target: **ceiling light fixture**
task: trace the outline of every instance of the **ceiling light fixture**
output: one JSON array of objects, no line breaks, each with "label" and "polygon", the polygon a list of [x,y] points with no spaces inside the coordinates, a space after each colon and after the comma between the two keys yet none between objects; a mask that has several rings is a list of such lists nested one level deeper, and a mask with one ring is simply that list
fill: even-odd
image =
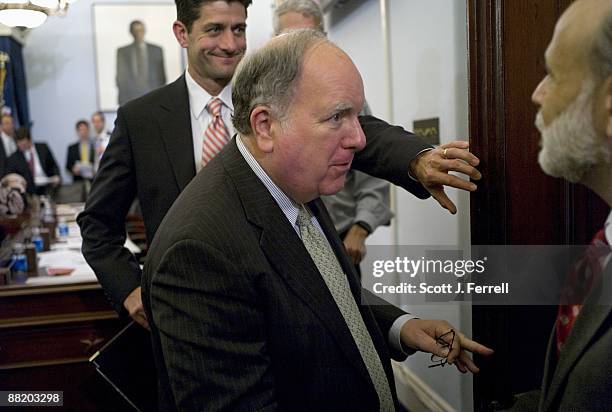
[{"label": "ceiling light fixture", "polygon": [[[68,0],[0,0],[0,23],[10,27],[17,27],[34,28],[43,24],[46,20],[48,16],[61,15],[66,15],[68,4]],[[77,0],[70,0],[71,3]]]}]

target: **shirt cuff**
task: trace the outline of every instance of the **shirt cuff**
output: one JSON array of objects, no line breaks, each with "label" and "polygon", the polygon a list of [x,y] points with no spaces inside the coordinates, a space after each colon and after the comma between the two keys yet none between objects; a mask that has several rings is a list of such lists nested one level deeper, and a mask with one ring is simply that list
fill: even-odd
[{"label": "shirt cuff", "polygon": [[364,229],[367,233],[368,236],[373,232],[371,224],[367,222],[364,220],[359,220],[355,222],[355,225],[359,226]]},{"label": "shirt cuff", "polygon": [[[414,156],[413,160],[415,159],[421,154],[428,151],[433,150],[434,150],[433,146],[432,148],[427,148],[422,150],[415,155],[417,156]],[[409,167],[408,174],[408,175],[412,180],[420,183],[411,173]]]},{"label": "shirt cuff", "polygon": [[414,354],[417,350],[408,347],[401,342],[400,332],[402,328],[406,322],[412,319],[419,319],[419,318],[410,314],[406,314],[397,318],[394,322],[389,330],[388,335],[388,340],[391,347],[396,350],[408,356]]}]

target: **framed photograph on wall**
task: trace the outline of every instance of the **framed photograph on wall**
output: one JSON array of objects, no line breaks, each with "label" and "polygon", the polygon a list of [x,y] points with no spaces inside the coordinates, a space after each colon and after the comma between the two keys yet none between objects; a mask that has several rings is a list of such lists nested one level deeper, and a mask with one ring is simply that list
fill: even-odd
[{"label": "framed photograph on wall", "polygon": [[153,3],[149,4],[135,3],[100,3],[92,5],[97,82],[98,107],[103,111],[115,111],[121,105],[148,92],[175,80],[185,70],[185,61],[182,50],[178,44],[172,30],[172,24],[176,19],[176,11],[174,3]]}]

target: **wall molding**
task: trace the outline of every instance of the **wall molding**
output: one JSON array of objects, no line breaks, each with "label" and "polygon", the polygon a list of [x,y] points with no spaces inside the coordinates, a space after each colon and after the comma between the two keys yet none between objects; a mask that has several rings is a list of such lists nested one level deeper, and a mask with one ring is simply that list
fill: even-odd
[{"label": "wall molding", "polygon": [[[392,367],[398,388],[408,388],[408,390],[412,391],[418,399],[429,411],[436,412],[455,412],[451,405],[436,392],[427,384],[413,372],[408,368],[406,364],[392,361]],[[400,393],[403,392],[398,390],[398,395],[401,399]],[[411,405],[405,405],[409,407]]]}]

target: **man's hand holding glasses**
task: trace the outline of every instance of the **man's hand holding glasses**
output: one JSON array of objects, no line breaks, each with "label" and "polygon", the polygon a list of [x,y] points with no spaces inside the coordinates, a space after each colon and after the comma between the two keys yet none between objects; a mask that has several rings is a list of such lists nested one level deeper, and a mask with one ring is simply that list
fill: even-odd
[{"label": "man's hand holding glasses", "polygon": [[447,322],[442,320],[434,320],[410,319],[403,327],[400,333],[402,343],[410,348],[426,352],[431,353],[432,365],[429,367],[443,366],[446,364],[454,364],[460,372],[466,373],[468,370],[473,373],[478,373],[479,369],[467,353],[470,352],[484,356],[490,356],[493,352],[493,350],[466,337]]}]

